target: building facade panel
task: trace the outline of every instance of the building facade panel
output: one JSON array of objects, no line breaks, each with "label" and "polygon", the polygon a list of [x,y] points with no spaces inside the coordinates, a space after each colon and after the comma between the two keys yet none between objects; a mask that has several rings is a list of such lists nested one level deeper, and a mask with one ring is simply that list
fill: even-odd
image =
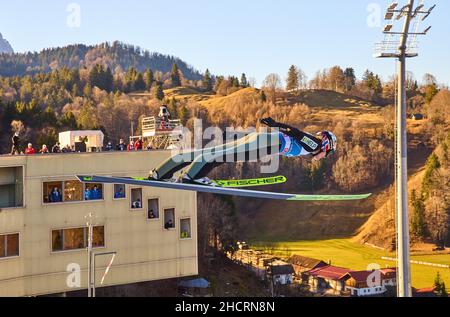
[{"label": "building facade panel", "polygon": [[[130,187],[126,186],[125,199],[114,199],[114,185],[103,185],[101,199],[50,203],[43,183],[54,182],[75,181],[75,174],[115,176],[147,176],[148,172],[169,156],[171,152],[163,151],[121,153],[120,152],[22,156],[8,156],[0,157],[0,169],[12,166],[23,166],[24,178],[23,194],[24,206],[16,208],[2,208],[0,214],[0,234],[19,233],[20,257],[0,258],[0,296],[30,296],[76,290],[86,288],[87,276],[87,253],[85,248],[75,250],[55,251],[52,245],[58,245],[59,241],[53,242],[52,231],[86,227],[86,215],[92,212],[94,225],[104,226],[104,247],[96,248],[94,252],[118,252],[113,265],[105,281],[104,286],[124,284],[193,275],[197,274],[197,209],[196,193],[152,188],[142,188],[141,197],[142,208],[133,209],[130,194]],[[81,265],[81,286],[72,288],[67,286],[68,266],[73,263]],[[164,228],[163,208],[173,208],[175,212],[175,228],[168,230]],[[159,198],[159,219],[148,219],[148,199]],[[73,231],[68,231],[73,236],[65,237],[68,246],[83,245],[80,234],[74,236]],[[190,238],[181,233],[180,227],[181,219],[190,219]],[[101,278],[102,271],[109,260],[99,257],[97,278]],[[71,197],[79,197],[78,189],[70,188]]]}]

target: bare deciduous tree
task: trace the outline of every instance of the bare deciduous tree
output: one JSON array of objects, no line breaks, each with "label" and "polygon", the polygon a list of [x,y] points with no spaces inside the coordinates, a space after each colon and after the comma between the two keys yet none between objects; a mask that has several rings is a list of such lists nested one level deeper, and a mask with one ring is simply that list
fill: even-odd
[{"label": "bare deciduous tree", "polygon": [[281,89],[281,80],[279,75],[274,73],[270,73],[272,74],[267,75],[263,83],[263,88],[269,92],[273,104],[277,103],[276,102],[276,96],[277,90]]}]

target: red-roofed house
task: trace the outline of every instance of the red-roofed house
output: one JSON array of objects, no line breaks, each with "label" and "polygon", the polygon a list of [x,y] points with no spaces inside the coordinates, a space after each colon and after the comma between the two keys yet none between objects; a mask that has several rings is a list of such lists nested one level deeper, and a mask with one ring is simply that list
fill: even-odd
[{"label": "red-roofed house", "polygon": [[339,294],[344,291],[345,285],[344,280],[341,278],[351,271],[350,269],[344,268],[329,265],[327,266],[321,267],[302,273],[308,277],[308,283],[312,292],[321,293],[327,291],[331,289],[335,294]]},{"label": "red-roofed house", "polygon": [[345,291],[349,291],[351,296],[356,296],[360,297],[367,296],[374,296],[381,295],[386,293],[388,287],[396,287],[396,268],[388,268],[386,269],[377,270],[371,271],[352,271],[347,273],[341,277],[345,284]]},{"label": "red-roofed house", "polygon": [[436,289],[435,287],[431,287],[429,288],[417,289],[413,288],[413,297],[436,297]]}]

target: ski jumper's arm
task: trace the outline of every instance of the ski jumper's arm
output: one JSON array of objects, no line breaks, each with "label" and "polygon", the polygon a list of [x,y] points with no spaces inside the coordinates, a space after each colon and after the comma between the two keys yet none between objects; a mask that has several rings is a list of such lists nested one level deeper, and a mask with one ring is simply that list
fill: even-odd
[{"label": "ski jumper's arm", "polygon": [[320,149],[322,144],[321,140],[315,137],[296,128],[289,125],[283,123],[277,122],[269,118],[268,120],[266,119],[263,120],[262,123],[266,124],[270,127],[279,128],[280,132],[288,136],[297,140],[308,152],[312,153]]}]

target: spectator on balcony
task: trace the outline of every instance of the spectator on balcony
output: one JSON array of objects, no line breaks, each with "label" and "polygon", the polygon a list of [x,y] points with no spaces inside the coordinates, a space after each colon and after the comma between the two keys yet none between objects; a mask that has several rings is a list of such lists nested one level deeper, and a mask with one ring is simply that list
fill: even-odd
[{"label": "spectator on balcony", "polygon": [[31,155],[36,154],[36,152],[32,145],[32,143],[28,143],[28,145],[25,151],[26,156],[27,155]]},{"label": "spectator on balcony", "polygon": [[128,151],[134,151],[135,149],[134,143],[132,140],[128,146]]},{"label": "spectator on balcony", "polygon": [[93,200],[101,200],[102,198],[102,192],[98,189],[99,188],[95,185],[91,191],[91,194],[90,199]]},{"label": "spectator on balcony", "polygon": [[135,200],[132,204],[132,209],[141,209],[142,207],[141,199],[139,198],[137,198],[136,201]]},{"label": "spectator on balcony", "polygon": [[143,143],[142,138],[140,138],[134,143],[134,147],[136,151],[141,151],[143,148]]},{"label": "spectator on balcony", "polygon": [[113,151],[113,147],[112,142],[108,142],[105,148],[105,151]]},{"label": "spectator on balcony", "polygon": [[12,138],[12,144],[11,155],[20,154],[19,145],[20,147],[20,142],[19,133],[17,132],[16,131]]},{"label": "spectator on balcony", "polygon": [[167,230],[175,227],[174,226],[172,219],[169,219],[165,224],[165,229],[167,229]]},{"label": "spectator on balcony", "polygon": [[43,147],[39,150],[40,155],[41,154],[49,154],[49,151],[46,145],[45,144],[41,146]]},{"label": "spectator on balcony", "polygon": [[62,196],[60,191],[56,186],[52,191],[49,198],[50,202],[54,203],[58,202],[62,202]]},{"label": "spectator on balcony", "polygon": [[119,144],[117,146],[117,151],[125,151],[127,150],[127,146],[122,138],[121,140],[120,138]]},{"label": "spectator on balcony", "polygon": [[67,145],[62,149],[62,153],[71,153],[72,151],[71,147],[68,145]]},{"label": "spectator on balcony", "polygon": [[59,142],[55,142],[57,143],[52,147],[52,151],[50,152],[55,153],[61,153],[60,143]]},{"label": "spectator on balcony", "polygon": [[114,197],[114,199],[120,199],[125,198],[125,194],[123,189],[121,186],[117,192],[115,192]]},{"label": "spectator on balcony", "polygon": [[92,194],[91,196],[91,191],[89,187],[86,187],[84,194],[84,198],[87,202],[87,200],[91,200]]}]

